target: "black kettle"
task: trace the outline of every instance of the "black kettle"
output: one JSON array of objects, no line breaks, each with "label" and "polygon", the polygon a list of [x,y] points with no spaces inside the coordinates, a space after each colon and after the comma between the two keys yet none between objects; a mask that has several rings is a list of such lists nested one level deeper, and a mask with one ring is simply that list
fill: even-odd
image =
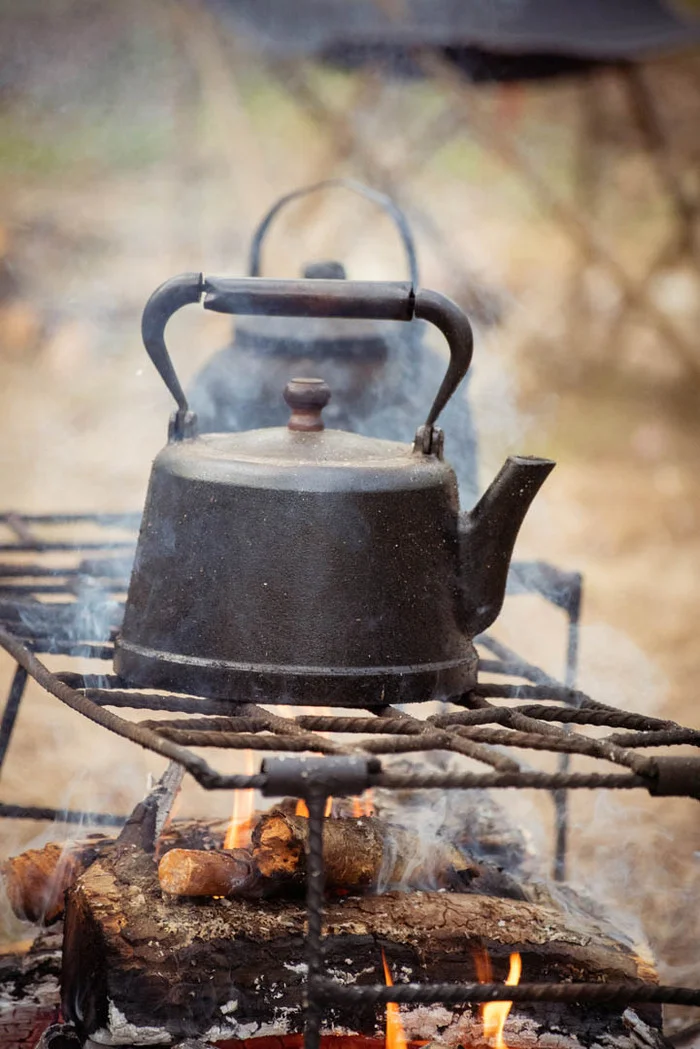
[{"label": "black kettle", "polygon": [[[177,403],[167,443],[154,462],[122,627],[116,643],[115,670],[122,678],[141,686],[193,692],[231,700],[369,707],[456,696],[474,685],[478,663],[472,639],[493,621],[501,608],[513,545],[529,504],[554,464],[546,459],[510,458],[472,512],[461,515],[455,474],[443,456],[444,434],[434,424],[466,373],[472,357],[472,332],[466,316],[450,299],[407,283],[212,278],[186,273],[167,282],[148,301],[141,326],[146,349]],[[166,348],[163,329],[178,308],[198,301],[207,309],[233,314],[394,320],[425,319],[444,332],[451,358],[440,389],[412,445],[324,428],[322,412],[333,392],[320,378],[301,378],[289,383],[283,393],[291,412],[287,426],[221,434],[199,434]]]}]

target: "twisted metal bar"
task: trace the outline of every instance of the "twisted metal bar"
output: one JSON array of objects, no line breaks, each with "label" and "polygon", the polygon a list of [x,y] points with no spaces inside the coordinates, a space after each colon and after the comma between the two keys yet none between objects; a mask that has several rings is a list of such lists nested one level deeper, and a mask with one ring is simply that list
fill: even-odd
[{"label": "twisted metal bar", "polygon": [[[221,777],[202,759],[183,748],[151,731],[143,729],[96,705],[58,679],[48,669],[29,649],[0,627],[0,644],[20,666],[48,692],[72,709],[80,713],[89,720],[110,730],[117,734],[182,765],[205,787],[218,783]],[[247,788],[261,786],[264,777],[227,777],[233,787]]]},{"label": "twisted metal bar", "polygon": [[334,743],[314,734],[306,734],[302,737],[295,737],[290,735],[272,734],[259,735],[218,731],[190,731],[186,729],[168,729],[154,734],[160,738],[179,744],[183,747],[207,747],[223,749],[250,749],[269,752],[283,752],[337,754],[341,751]]},{"label": "twisted metal bar", "polygon": [[[445,727],[454,724],[483,724],[493,721],[503,725],[512,724],[511,714],[520,714],[540,721],[631,729],[645,731],[659,731],[677,729],[681,727],[674,722],[616,709],[603,709],[589,706],[590,698],[585,696],[586,701],[578,708],[547,706],[541,703],[523,705],[507,708],[479,708],[433,716],[430,720],[437,725]],[[515,686],[515,690],[510,694],[507,686],[501,687],[497,696],[488,686],[477,686],[473,693],[483,698],[511,698],[519,688],[531,686]],[[532,693],[527,693],[542,699],[548,698],[540,692],[540,686],[532,686]],[[489,715],[489,709],[494,712]]]},{"label": "twisted metal bar", "polygon": [[308,928],[307,933],[307,953],[308,975],[305,988],[305,1020],[304,1043],[305,1049],[320,1049],[322,1012],[319,998],[313,990],[317,982],[322,979],[323,965],[323,897],[325,880],[323,850],[324,816],[327,796],[324,791],[313,790],[308,796],[309,827],[307,865],[306,896]]},{"label": "twisted metal bar", "polygon": [[565,789],[623,789],[650,788],[654,782],[644,777],[631,773],[546,773],[540,772],[494,773],[438,773],[413,771],[404,773],[392,772],[381,773],[375,780],[375,785],[389,789],[493,789],[518,788],[546,790]]},{"label": "twisted metal bar", "polygon": [[678,728],[666,731],[643,732],[623,734],[619,733],[604,737],[604,742],[624,745],[629,748],[637,748],[676,745],[685,745],[700,746],[700,731],[691,729]]},{"label": "twisted metal bar", "polygon": [[395,1002],[401,1004],[418,1004],[441,1003],[446,1005],[500,1001],[523,1002],[545,1002],[630,1005],[637,1003],[659,1003],[692,1006],[700,1006],[700,990],[643,983],[600,983],[520,984],[515,986],[493,983],[456,985],[452,984],[401,984],[390,987],[382,985],[343,985],[321,977],[313,982],[313,993],[326,1003],[374,1005]]},{"label": "twisted metal bar", "polygon": [[413,724],[420,733],[420,746],[411,745],[412,741],[398,739],[371,741],[363,741],[357,744],[370,753],[399,753],[427,749],[452,751],[486,764],[502,772],[516,772],[521,767],[513,759],[488,749],[478,742],[457,738],[448,732],[434,729],[431,724],[420,720],[391,706],[386,706],[378,712],[379,718],[387,720],[392,724]]},{"label": "twisted metal bar", "polygon": [[475,727],[455,726],[455,732],[468,734],[470,738],[487,743],[538,750],[581,755],[600,758],[628,768],[641,775],[653,775],[655,771],[653,758],[639,755],[612,744],[606,740],[596,740],[573,733],[554,735],[486,727]]}]

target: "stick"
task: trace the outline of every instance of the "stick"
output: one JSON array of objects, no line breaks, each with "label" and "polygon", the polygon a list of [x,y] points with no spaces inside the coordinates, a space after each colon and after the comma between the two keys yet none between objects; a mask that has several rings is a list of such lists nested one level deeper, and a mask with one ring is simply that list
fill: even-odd
[{"label": "stick", "polygon": [[175,896],[204,897],[241,895],[252,888],[257,880],[257,875],[249,853],[242,850],[213,850],[209,851],[180,849],[172,849],[163,856],[158,866],[158,879],[163,891]]}]

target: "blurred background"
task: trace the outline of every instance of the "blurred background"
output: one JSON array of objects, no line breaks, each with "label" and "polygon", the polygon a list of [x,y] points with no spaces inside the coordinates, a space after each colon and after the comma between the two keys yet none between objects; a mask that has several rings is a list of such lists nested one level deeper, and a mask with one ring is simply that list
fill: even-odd
[{"label": "blurred background", "polygon": [[[390,195],[404,208],[416,236],[422,284],[452,296],[473,317],[477,338],[469,397],[479,438],[480,480],[485,485],[509,451],[551,456],[559,463],[527,521],[516,553],[585,573],[580,685],[596,698],[698,727],[700,593],[700,22],[695,5],[631,0],[614,4],[507,0],[458,4],[442,0],[216,0],[120,0],[0,0],[0,485],[2,512],[139,511],[153,457],[165,440],[170,400],[140,344],[139,319],[146,298],[166,277],[187,270],[243,275],[252,231],[276,197],[321,178],[352,176]],[[640,917],[669,981],[699,983],[700,813],[697,804],[589,796],[575,798],[572,875],[598,888],[610,905]],[[0,785],[3,801],[127,807],[140,797],[157,760],[97,731],[33,686],[24,705]],[[341,258],[352,278],[405,279],[405,261],[392,223],[368,203],[334,189],[291,205],[271,232],[262,260],[266,275],[296,276],[310,258]],[[559,614],[523,597],[504,612],[498,636],[555,674],[562,674],[566,644]],[[170,325],[173,355],[186,381],[232,336],[229,319],[186,310]],[[4,855],[57,830],[0,825],[0,850]],[[0,658],[3,688],[11,679],[11,663]]]}]

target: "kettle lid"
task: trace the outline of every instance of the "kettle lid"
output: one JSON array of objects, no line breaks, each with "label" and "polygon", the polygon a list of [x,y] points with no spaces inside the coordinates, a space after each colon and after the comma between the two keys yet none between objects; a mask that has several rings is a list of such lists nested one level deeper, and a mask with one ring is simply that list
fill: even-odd
[{"label": "kettle lid", "polygon": [[324,380],[316,378],[296,378],[286,385],[284,397],[291,410],[287,426],[228,433],[211,433],[168,444],[158,457],[159,463],[180,476],[255,487],[307,490],[381,490],[430,486],[447,474],[452,475],[452,469],[439,457],[416,454],[417,449],[404,443],[325,428],[321,414],[332,394]]}]

